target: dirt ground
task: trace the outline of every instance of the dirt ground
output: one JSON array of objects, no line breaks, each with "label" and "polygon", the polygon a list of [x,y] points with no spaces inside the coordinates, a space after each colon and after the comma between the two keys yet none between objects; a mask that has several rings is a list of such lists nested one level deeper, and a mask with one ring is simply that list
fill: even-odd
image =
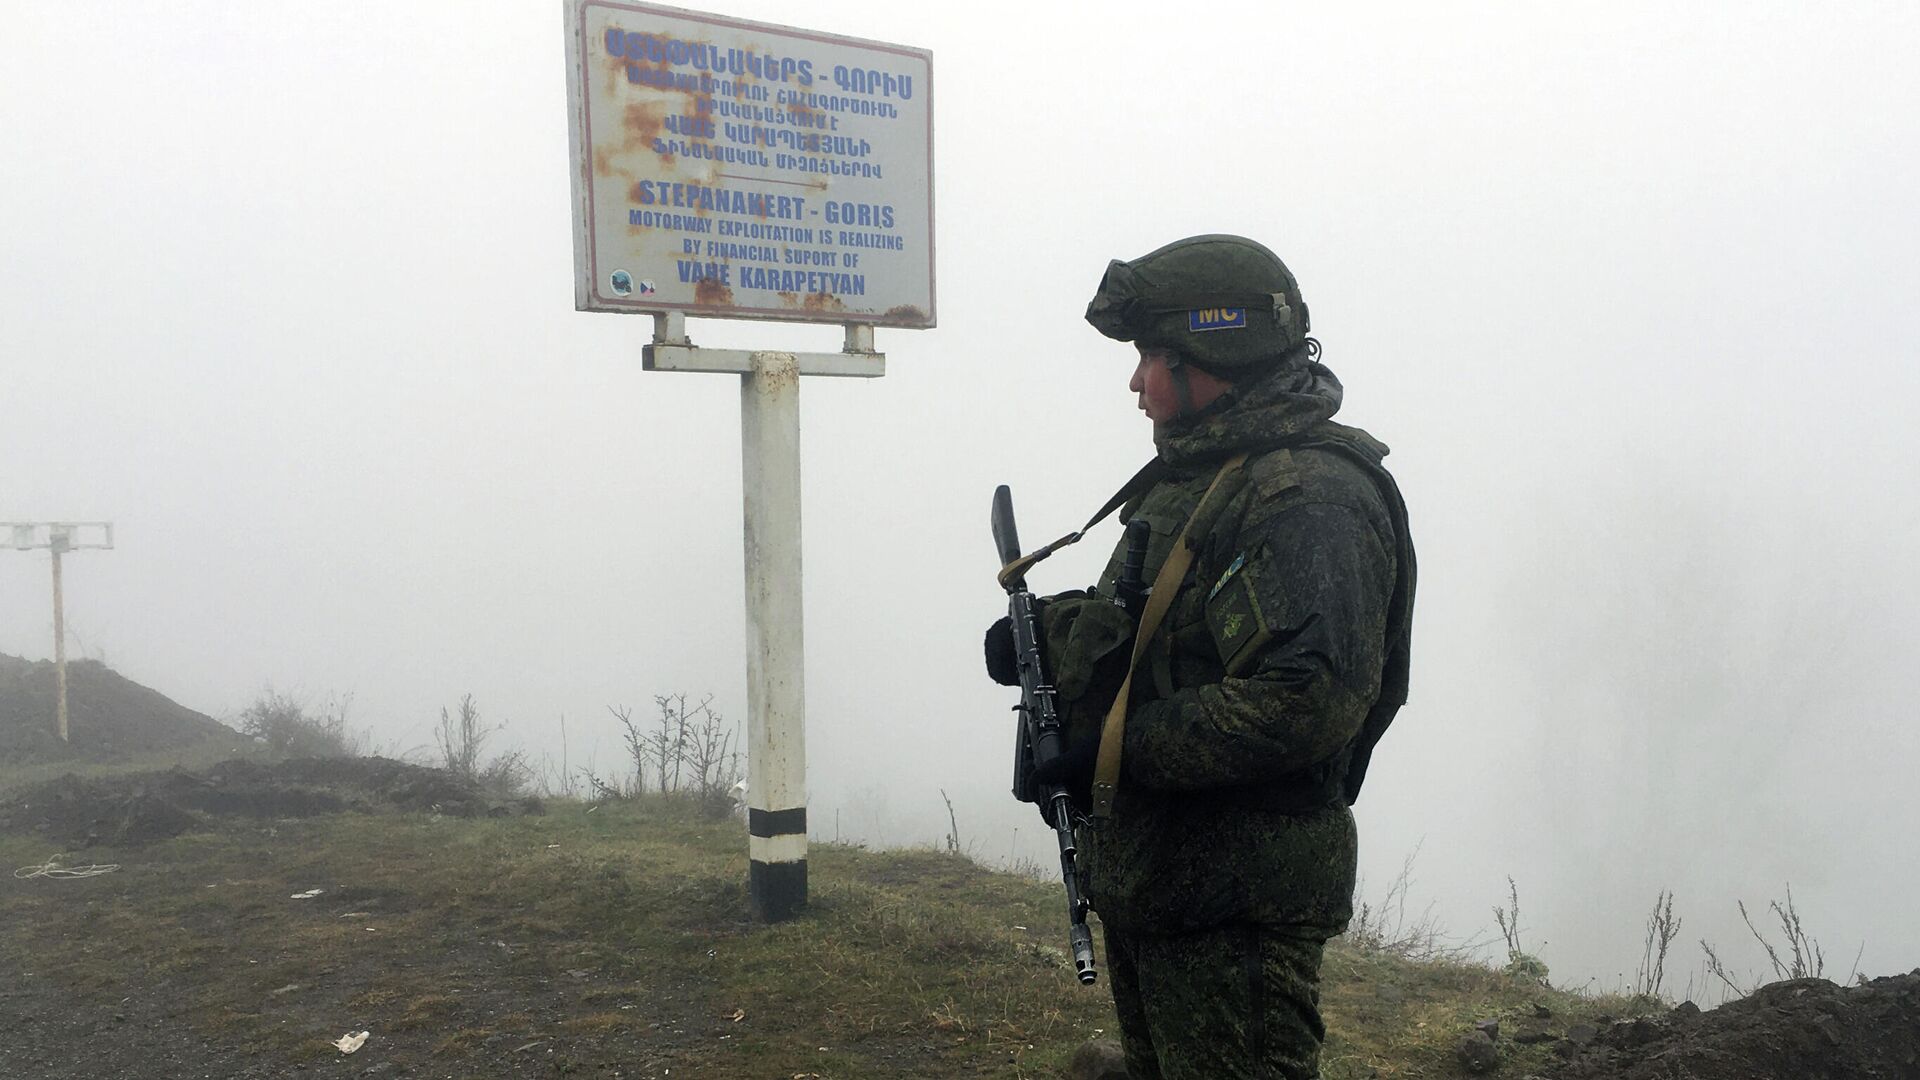
[{"label": "dirt ground", "polygon": [[[0,982],[0,1015],[7,1033],[0,1045],[0,1075],[12,1080],[275,1080],[286,1077],[532,1078],[568,1075],[607,1078],[671,1078],[676,1056],[697,1055],[730,1027],[725,1017],[697,1010],[682,987],[583,959],[587,967],[562,971],[521,960],[522,944],[475,939],[398,962],[403,971],[430,968],[430,992],[417,980],[400,994],[384,988],[396,982],[392,954],[346,949],[319,963],[295,959],[293,948],[209,959],[204,963],[238,969],[237,979],[256,981],[268,970],[278,985],[210,1016],[204,1008],[206,971],[145,967],[111,983],[102,978],[82,987],[51,973],[28,968]],[[323,1041],[336,1031],[375,1029],[377,1034],[352,1056],[340,1054]],[[313,910],[316,918],[335,917],[352,896]],[[314,1033],[314,1017],[351,1018],[326,1032]]]},{"label": "dirt ground", "polygon": [[1920,971],[1843,988],[1823,979],[1800,979],[1773,983],[1745,998],[1706,1012],[1685,1004],[1660,1017],[1621,1022],[1592,1035],[1583,1048],[1576,1039],[1565,1039],[1555,1048],[1573,1061],[1551,1074],[1552,1080],[1909,1080],[1920,1077]]},{"label": "dirt ground", "polygon": [[538,800],[500,800],[446,771],[380,758],[297,759],[270,765],[246,760],[225,761],[203,771],[171,770],[88,780],[69,774],[6,796],[0,803],[0,830],[38,833],[69,846],[145,844],[195,830],[210,816],[265,818],[303,818],[326,813],[393,810],[469,817],[539,812]]},{"label": "dirt ground", "polygon": [[[642,962],[596,934],[572,931],[591,920],[555,920],[534,905],[590,894],[594,885],[503,885],[498,861],[470,830],[502,807],[443,772],[387,760],[232,762],[198,773],[176,771],[104,780],[61,779],[9,797],[0,831],[62,842],[81,834],[99,846],[61,859],[68,866],[111,860],[119,871],[78,881],[15,880],[0,890],[0,972],[0,1079],[43,1080],[331,1077],[677,1077],[719,1040],[743,1034],[720,1007],[708,1004],[680,967]],[[544,818],[515,813],[498,822],[516,850],[544,854],[559,879],[577,876],[561,852],[546,852]],[[359,1029],[376,1033],[359,1053],[343,1055],[328,1042]],[[165,843],[177,827],[194,835]],[[682,952],[706,946],[676,941]]]}]

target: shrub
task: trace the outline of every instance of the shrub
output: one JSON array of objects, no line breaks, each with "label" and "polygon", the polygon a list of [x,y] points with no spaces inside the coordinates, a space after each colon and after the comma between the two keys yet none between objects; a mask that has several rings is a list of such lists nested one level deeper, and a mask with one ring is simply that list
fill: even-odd
[{"label": "shrub", "polygon": [[476,784],[494,797],[508,799],[523,796],[534,772],[523,751],[515,750],[500,754],[483,763],[484,746],[492,735],[504,729],[505,722],[489,727],[482,722],[480,712],[471,694],[464,695],[454,710],[441,709],[440,722],[435,734],[443,768]]},{"label": "shrub", "polygon": [[631,774],[604,779],[587,770],[585,779],[594,799],[630,799],[653,793],[697,804],[707,816],[718,818],[731,814],[742,777],[737,724],[728,721],[713,707],[711,694],[690,705],[686,693],[654,696],[658,719],[652,730],[634,718],[632,710],[625,706],[609,706],[609,711],[621,726]]},{"label": "shrub", "polygon": [[310,713],[304,704],[291,696],[268,688],[240,714],[239,727],[243,733],[264,743],[274,754],[292,757],[358,757],[362,751],[360,740],[348,732],[346,721],[352,695],[330,696],[322,707]]}]

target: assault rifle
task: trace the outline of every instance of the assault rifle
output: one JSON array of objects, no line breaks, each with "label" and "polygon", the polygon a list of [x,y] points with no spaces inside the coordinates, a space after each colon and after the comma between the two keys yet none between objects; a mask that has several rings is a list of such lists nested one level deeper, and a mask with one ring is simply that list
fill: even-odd
[{"label": "assault rifle", "polygon": [[[1021,689],[1021,700],[1014,710],[1020,717],[1016,744],[1013,793],[1019,800],[1038,804],[1047,823],[1055,830],[1070,919],[1070,944],[1077,976],[1083,985],[1097,980],[1090,929],[1086,925],[1090,905],[1080,891],[1076,870],[1077,846],[1073,830],[1078,816],[1069,788],[1062,784],[1035,785],[1032,770],[1061,756],[1066,749],[1057,695],[1041,649],[1037,601],[1027,586],[1023,571],[1003,577],[1002,583],[1009,599],[1009,613]],[[1148,530],[1144,521],[1128,525],[1128,548],[1120,581],[1116,583],[1116,603],[1137,605],[1144,591],[1140,579]],[[1003,567],[1010,567],[1021,555],[1009,488],[1001,484],[994,493],[991,518],[993,536]]]}]

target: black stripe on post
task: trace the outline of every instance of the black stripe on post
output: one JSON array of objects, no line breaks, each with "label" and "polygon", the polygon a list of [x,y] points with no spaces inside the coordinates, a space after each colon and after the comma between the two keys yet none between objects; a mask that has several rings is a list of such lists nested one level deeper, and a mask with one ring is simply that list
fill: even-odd
[{"label": "black stripe on post", "polygon": [[773,811],[750,808],[748,815],[749,832],[752,837],[771,838],[789,835],[803,835],[807,832],[806,807],[800,807],[783,810]]},{"label": "black stripe on post", "polygon": [[764,922],[779,922],[795,917],[805,908],[807,899],[807,864],[804,859],[793,862],[768,863],[757,860],[750,860],[749,897],[751,914],[756,920]]}]

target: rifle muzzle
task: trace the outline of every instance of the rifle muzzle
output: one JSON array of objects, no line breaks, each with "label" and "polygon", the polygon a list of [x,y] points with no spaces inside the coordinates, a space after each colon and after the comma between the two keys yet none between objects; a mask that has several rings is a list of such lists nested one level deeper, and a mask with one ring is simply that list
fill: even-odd
[{"label": "rifle muzzle", "polygon": [[1083,922],[1077,922],[1070,927],[1070,939],[1077,977],[1083,985],[1092,985],[1097,979],[1090,928]]}]

